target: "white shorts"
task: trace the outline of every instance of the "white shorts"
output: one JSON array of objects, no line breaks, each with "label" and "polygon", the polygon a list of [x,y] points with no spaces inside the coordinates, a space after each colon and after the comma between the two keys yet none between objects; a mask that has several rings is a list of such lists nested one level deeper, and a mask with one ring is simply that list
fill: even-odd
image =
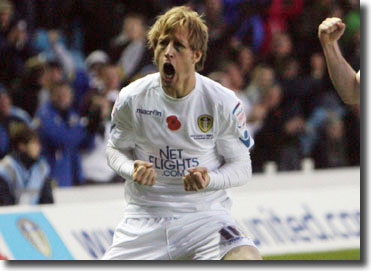
[{"label": "white shorts", "polygon": [[246,245],[256,247],[252,240],[242,233],[236,222],[229,215],[223,214],[195,213],[197,214],[189,214],[175,218],[153,217],[131,218],[124,218],[115,231],[112,244],[101,260],[221,260],[227,252],[236,247]]}]

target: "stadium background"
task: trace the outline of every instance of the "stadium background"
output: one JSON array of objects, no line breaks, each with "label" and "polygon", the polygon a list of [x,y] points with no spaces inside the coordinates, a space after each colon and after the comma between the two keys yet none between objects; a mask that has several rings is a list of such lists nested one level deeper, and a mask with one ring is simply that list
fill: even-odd
[{"label": "stadium background", "polygon": [[[341,41],[341,46],[347,59],[355,69],[360,69],[360,14],[359,1],[344,0],[340,1],[268,1],[129,1],[8,1],[0,0],[0,11],[12,6],[9,24],[2,24],[1,39],[0,82],[4,93],[12,98],[13,105],[26,111],[34,120],[30,125],[37,123],[37,108],[48,101],[48,92],[55,81],[66,80],[71,84],[74,100],[73,107],[82,117],[91,118],[99,111],[104,111],[105,105],[112,106],[116,92],[131,81],[155,70],[151,62],[151,53],[144,49],[145,30],[161,12],[171,6],[188,3],[194,9],[204,14],[210,29],[210,39],[208,55],[205,69],[202,73],[209,76],[234,90],[247,103],[246,110],[251,117],[249,124],[257,145],[252,154],[254,176],[262,176],[272,171],[289,172],[300,175],[305,168],[360,168],[360,106],[347,106],[340,101],[329,80],[317,36],[317,27],[324,18],[334,16],[343,18],[347,25],[347,31]],[[96,146],[91,149],[81,149],[82,175],[65,184],[60,176],[55,176],[55,190],[74,189],[123,181],[110,174],[101,176],[92,169],[99,166],[104,159],[98,144],[104,145],[104,129],[109,119],[109,115],[101,113],[97,121]],[[56,198],[55,205],[62,204]],[[273,180],[276,173],[268,177]],[[4,148],[3,157],[8,150]]]}]

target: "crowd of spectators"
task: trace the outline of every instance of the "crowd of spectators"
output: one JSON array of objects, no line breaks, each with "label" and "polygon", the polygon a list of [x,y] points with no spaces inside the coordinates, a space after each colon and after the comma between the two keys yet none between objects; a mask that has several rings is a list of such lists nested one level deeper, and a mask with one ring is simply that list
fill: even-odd
[{"label": "crowd of spectators", "polygon": [[21,127],[35,131],[42,147],[41,155],[50,168],[51,176],[58,186],[69,186],[90,183],[106,183],[121,180],[106,164],[104,150],[108,136],[111,109],[120,89],[136,79],[156,71],[152,58],[152,52],[146,47],[146,32],[157,16],[171,6],[186,4],[203,15],[209,29],[209,44],[205,68],[201,73],[234,90],[244,104],[250,131],[256,143],[251,153],[254,173],[262,172],[266,162],[275,161],[280,171],[299,170],[304,157],[313,159],[316,169],[360,165],[360,107],[345,105],[338,97],[329,79],[317,35],[318,25],[327,17],[341,17],[348,27],[342,41],[345,56],[356,71],[360,68],[360,8],[358,0],[193,0],[145,0],[127,1],[105,0],[50,0],[44,1],[0,0],[0,159],[11,156],[16,160],[18,146],[14,147],[15,133]]}]

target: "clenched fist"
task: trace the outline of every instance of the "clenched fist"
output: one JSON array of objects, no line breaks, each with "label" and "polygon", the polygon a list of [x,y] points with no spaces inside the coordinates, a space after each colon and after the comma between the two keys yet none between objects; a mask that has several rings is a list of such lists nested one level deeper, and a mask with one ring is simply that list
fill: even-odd
[{"label": "clenched fist", "polygon": [[152,186],[155,182],[155,180],[157,176],[157,174],[153,168],[152,169],[153,165],[154,164],[139,160],[135,160],[134,163],[134,170],[132,176],[134,182],[138,182],[139,184]]},{"label": "clenched fist", "polygon": [[345,25],[342,21],[341,19],[334,17],[332,18],[328,18],[322,22],[319,26],[318,31],[318,36],[323,46],[324,45],[328,45],[333,43],[337,41],[343,34],[345,30]]},{"label": "clenched fist", "polygon": [[196,192],[207,187],[210,181],[210,177],[208,173],[208,171],[206,167],[196,167],[192,168],[188,169],[189,174],[188,174],[183,177],[184,187],[186,191],[196,191]]}]

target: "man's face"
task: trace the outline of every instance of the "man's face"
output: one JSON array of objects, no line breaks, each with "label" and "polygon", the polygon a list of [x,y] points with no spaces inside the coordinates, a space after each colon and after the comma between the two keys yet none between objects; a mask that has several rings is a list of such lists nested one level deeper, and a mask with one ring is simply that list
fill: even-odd
[{"label": "man's face", "polygon": [[40,155],[41,151],[41,145],[38,139],[34,138],[36,139],[33,139],[29,142],[26,144],[25,149],[26,153],[32,158],[34,159],[38,159]]},{"label": "man's face", "polygon": [[235,90],[241,90],[242,87],[244,82],[243,83],[243,79],[241,71],[239,67],[236,63],[231,63],[228,68],[228,73],[231,79],[231,82],[233,86],[232,89]]},{"label": "man's face", "polygon": [[274,74],[272,69],[268,68],[264,68],[261,72],[258,79],[258,83],[259,87],[264,89],[269,87],[273,84],[274,80]]},{"label": "man's face", "polygon": [[201,59],[201,51],[194,52],[191,48],[189,42],[189,32],[185,28],[180,27],[173,33],[166,34],[162,33],[159,38],[159,40],[154,52],[155,56],[155,61],[160,72],[163,86],[177,89],[183,85],[195,71],[195,64]]},{"label": "man's face", "polygon": [[53,83],[56,82],[60,82],[63,78],[63,72],[62,68],[58,67],[52,67],[50,70],[51,75],[51,79]]},{"label": "man's face", "polygon": [[62,110],[65,110],[69,108],[69,107],[72,103],[73,96],[72,95],[71,89],[67,86],[61,86],[52,91],[52,96],[51,98],[53,102],[56,107]]},{"label": "man's face", "polygon": [[3,27],[7,27],[10,21],[11,17],[12,14],[10,9],[9,8],[5,8],[0,11],[0,26]]},{"label": "man's face", "polygon": [[104,82],[106,89],[112,90],[113,89],[119,89],[120,87],[120,76],[118,68],[114,66],[108,66],[104,68],[102,72],[102,78]]}]

